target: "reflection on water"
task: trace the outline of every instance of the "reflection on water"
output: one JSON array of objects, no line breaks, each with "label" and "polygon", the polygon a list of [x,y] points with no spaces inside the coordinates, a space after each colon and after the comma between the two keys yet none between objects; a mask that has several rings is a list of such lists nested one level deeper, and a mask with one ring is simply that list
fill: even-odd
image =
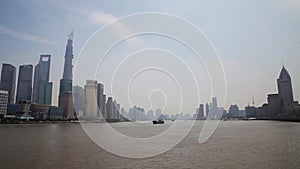
[{"label": "reflection on water", "polygon": [[[298,168],[300,164],[300,123],[268,121],[229,121],[221,122],[215,133],[206,143],[202,144],[197,143],[203,122],[197,121],[193,129],[183,141],[169,151],[158,156],[141,159],[135,159],[119,157],[105,151],[92,142],[83,131],[79,124],[33,124],[11,125],[0,125],[0,168],[176,168],[278,168]],[[111,124],[114,128],[126,134],[138,137],[155,134],[160,130],[164,131],[169,124],[159,126],[149,125],[139,125],[138,128],[129,123],[115,123]]]}]

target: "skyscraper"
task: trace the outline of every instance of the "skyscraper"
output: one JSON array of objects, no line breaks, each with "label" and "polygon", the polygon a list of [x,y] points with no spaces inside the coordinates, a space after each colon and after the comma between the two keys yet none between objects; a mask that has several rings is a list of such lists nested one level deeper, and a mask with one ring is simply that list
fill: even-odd
[{"label": "skyscraper", "polygon": [[13,65],[7,64],[3,64],[2,68],[1,77],[0,90],[3,90],[8,91],[8,102],[9,104],[13,104],[14,103],[15,91],[16,72],[16,68]]},{"label": "skyscraper", "polygon": [[72,93],[71,91],[66,91],[62,93],[61,92],[60,99],[60,107],[63,107],[64,111],[64,117],[68,118],[69,119],[73,119],[75,118],[75,114]]},{"label": "skyscraper", "polygon": [[208,103],[206,103],[205,108],[205,116],[208,116],[210,107]]},{"label": "skyscraper", "polygon": [[[104,94],[104,85],[100,83],[98,83],[98,87],[97,100],[98,107],[99,111],[97,112],[101,113],[103,118],[105,118],[105,102],[106,102]],[[98,116],[99,117],[101,117],[99,113]]]},{"label": "skyscraper", "polygon": [[50,69],[51,55],[41,55],[40,58],[39,63],[35,66],[34,73],[34,77],[33,96],[33,100],[31,100],[35,103],[42,104],[46,104],[51,105],[52,99],[52,82],[49,82]]},{"label": "skyscraper", "polygon": [[85,91],[85,96],[84,115],[86,118],[93,119],[97,118],[98,105],[97,104],[97,92],[98,87],[97,80],[86,80]]},{"label": "skyscraper", "polygon": [[82,87],[78,86],[73,86],[72,93],[73,93],[74,103],[75,112],[77,113],[77,117],[82,116],[83,116],[84,108],[84,89]]},{"label": "skyscraper", "polygon": [[32,79],[33,69],[33,65],[22,65],[20,66],[19,67],[18,83],[17,86],[16,102],[18,105],[19,101],[25,100],[28,101],[31,101],[32,91]]},{"label": "skyscraper", "polygon": [[196,120],[199,120],[204,118],[204,105],[202,104],[200,104],[199,107],[196,112]]},{"label": "skyscraper", "polygon": [[108,97],[106,105],[106,117],[107,115],[106,120],[112,120],[113,119],[113,115],[114,111],[113,112],[114,107],[114,103],[113,102],[112,97]]},{"label": "skyscraper", "polygon": [[63,79],[72,80],[72,70],[73,64],[72,66],[73,52],[73,34],[74,36],[73,32],[72,32],[68,34],[68,38],[66,47],[65,56],[64,70],[63,75]]},{"label": "skyscraper", "polygon": [[62,79],[60,81],[59,100],[59,107],[65,108],[64,109],[65,117],[70,118],[74,118],[74,109],[72,91],[72,70],[73,64],[72,66],[73,52],[73,32],[71,32],[68,36],[68,37],[65,54],[64,70]]},{"label": "skyscraper", "polygon": [[279,98],[282,104],[283,103],[285,105],[294,101],[293,97],[293,93],[292,86],[291,78],[288,72],[285,68],[284,65],[281,71],[278,80],[277,78],[277,83]]}]

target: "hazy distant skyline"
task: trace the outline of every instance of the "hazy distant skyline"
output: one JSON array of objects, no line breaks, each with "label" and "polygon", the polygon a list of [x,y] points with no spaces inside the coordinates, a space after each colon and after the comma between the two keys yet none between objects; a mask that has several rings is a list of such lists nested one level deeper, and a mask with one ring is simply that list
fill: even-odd
[{"label": "hazy distant skyline", "polygon": [[[162,2],[144,1],[132,1],[128,2],[118,1],[90,1],[86,2],[80,1],[56,1],[13,0],[0,2],[0,48],[1,68],[3,63],[10,63],[17,67],[22,64],[37,64],[41,54],[52,54],[50,79],[53,83],[53,104],[57,104],[59,88],[59,80],[62,76],[66,41],[70,26],[74,31],[74,64],[82,47],[92,34],[107,23],[120,17],[140,12],[161,12],[178,16],[187,20],[203,31],[212,42],[217,50],[224,67],[227,83],[227,95],[225,105],[226,110],[232,104],[237,104],[242,110],[254,97],[256,106],[259,106],[266,102],[267,94],[277,92],[276,80],[284,63],[292,78],[294,96],[295,100],[300,100],[300,73],[299,69],[300,57],[300,1],[293,0],[281,1],[277,0],[255,1],[240,1],[236,0],[222,1],[166,1]],[[165,44],[149,37],[143,39],[158,45],[171,51],[174,44]],[[200,96],[201,103],[211,102],[211,98],[206,95]],[[105,84],[105,79],[96,79]],[[105,93],[109,93],[106,85]],[[194,111],[198,106],[192,107]]]}]

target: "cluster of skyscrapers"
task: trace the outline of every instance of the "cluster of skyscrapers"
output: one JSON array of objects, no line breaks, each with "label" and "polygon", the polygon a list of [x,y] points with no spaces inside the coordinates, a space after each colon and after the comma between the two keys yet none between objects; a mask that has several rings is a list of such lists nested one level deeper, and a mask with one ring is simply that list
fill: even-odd
[{"label": "cluster of skyscrapers", "polygon": [[244,110],[239,110],[238,105],[230,105],[228,112],[222,108],[218,108],[217,103],[217,98],[213,97],[212,99],[212,103],[206,105],[206,118],[203,114],[204,110],[202,103],[196,111],[194,119],[200,119],[198,120],[205,119],[258,119],[287,120],[291,120],[300,121],[300,106],[298,101],[294,101],[292,83],[291,77],[288,72],[286,68],[283,66],[280,72],[279,78],[277,79],[277,83],[278,93],[272,94],[267,94],[267,103],[266,103],[259,107],[255,107],[253,98],[253,105],[246,106]]},{"label": "cluster of skyscrapers", "polygon": [[50,54],[42,54],[37,65],[33,69],[33,65],[23,65],[19,66],[19,72],[18,77],[16,99],[15,98],[16,68],[12,65],[4,63],[2,68],[0,88],[0,115],[8,117],[33,117],[42,120],[48,119],[53,120],[82,118],[95,120],[104,119],[108,121],[117,121],[121,120],[120,109],[120,105],[112,97],[108,97],[106,102],[106,96],[104,93],[104,85],[96,81],[98,80],[86,80],[86,84],[83,88],[79,86],[73,86],[72,62],[73,58],[73,31],[68,36],[64,59],[64,67],[62,77],[60,81],[59,87],[58,106],[52,106],[52,91],[53,83],[49,81],[50,72],[51,56]]},{"label": "cluster of skyscrapers", "polygon": [[259,107],[251,106],[249,106],[249,105],[245,107],[246,116],[251,118],[264,119],[269,119],[290,120],[300,120],[300,106],[298,102],[299,101],[294,101],[292,83],[291,77],[285,67],[283,66],[280,73],[278,80],[277,78],[277,83],[278,93],[272,94],[268,94],[267,99],[267,103],[266,103]]},{"label": "cluster of skyscrapers", "polygon": [[[1,112],[2,116],[5,115],[23,116],[24,114],[28,116],[32,115],[36,118],[46,118],[53,117],[58,114],[62,118],[74,118],[74,110],[72,92],[72,70],[73,48],[72,44],[73,42],[73,33],[70,33],[68,37],[65,56],[65,61],[63,77],[60,82],[59,103],[59,107],[52,106],[52,93],[53,83],[49,81],[50,74],[51,56],[50,54],[44,54],[40,55],[39,61],[33,70],[33,65],[30,64],[26,65],[20,65],[19,69],[16,93],[15,96],[15,91],[16,67],[10,64],[4,63],[2,67],[0,88],[2,95],[7,95],[7,104],[5,105],[6,111]],[[5,101],[3,98],[3,102]]]},{"label": "cluster of skyscrapers", "polygon": [[[7,91],[7,95],[8,99],[7,102],[8,106],[7,109],[14,105],[27,104],[33,103],[38,104],[44,104],[51,105],[52,97],[52,82],[49,82],[50,67],[51,55],[41,55],[38,64],[34,68],[34,80],[33,77],[33,65],[30,64],[26,65],[19,65],[19,69],[16,94],[15,96],[16,72],[16,67],[10,64],[4,63],[2,67],[1,77],[0,90]],[[33,88],[31,87],[33,82]]]},{"label": "cluster of skyscrapers", "polygon": [[49,81],[50,74],[51,54],[41,54],[39,60],[34,69],[32,64],[20,65],[18,75],[16,88],[16,67],[10,64],[3,63],[1,75],[0,90],[0,117],[9,116],[33,117],[37,119],[74,119],[78,117],[88,120],[104,120],[112,122],[123,120],[152,120],[159,117],[163,117],[166,119],[175,119],[178,117],[185,119],[195,119],[199,120],[206,119],[214,120],[215,119],[242,118],[275,119],[300,120],[300,106],[298,102],[294,101],[291,77],[284,65],[277,80],[278,93],[274,94],[269,94],[267,99],[268,103],[264,104],[260,107],[247,105],[244,110],[240,110],[236,105],[231,105],[227,114],[224,109],[217,106],[217,98],[213,97],[211,103],[205,105],[206,110],[204,114],[204,105],[200,104],[193,117],[187,116],[186,117],[177,115],[173,116],[163,115],[160,109],[157,109],[155,113],[151,110],[145,113],[144,109],[136,106],[130,109],[128,115],[123,108],[121,111],[120,105],[111,97],[106,98],[104,91],[104,85],[95,80],[87,80],[84,88],[77,86],[73,86],[72,63],[73,57],[73,33],[71,32],[68,36],[64,60],[64,66],[62,78],[60,81],[59,89],[58,106],[52,106],[52,97],[53,83]]},{"label": "cluster of skyscrapers", "polygon": [[106,100],[106,96],[104,93],[104,85],[96,80],[86,80],[86,85],[85,83],[84,89],[78,86],[75,86],[74,89],[73,94],[77,97],[74,100],[75,111],[78,112],[78,116],[84,119],[91,120],[105,120],[109,122],[116,122],[121,120],[122,118],[120,112],[120,103],[119,105],[115,99],[114,101],[112,97],[108,97]]}]

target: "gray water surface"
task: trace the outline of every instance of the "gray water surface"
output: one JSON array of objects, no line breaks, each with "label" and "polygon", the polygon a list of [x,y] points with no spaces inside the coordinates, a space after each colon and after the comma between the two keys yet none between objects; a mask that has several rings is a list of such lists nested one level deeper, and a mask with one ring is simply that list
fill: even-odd
[{"label": "gray water surface", "polygon": [[[300,168],[300,123],[271,121],[222,121],[213,135],[208,141],[203,144],[198,144],[198,138],[204,121],[196,121],[194,127],[185,139],[172,149],[160,155],[154,157],[139,159],[126,158],[114,155],[102,149],[92,142],[84,132],[79,124],[68,123],[44,124],[4,124],[0,125],[0,169],[13,168],[156,168],[252,168]],[[147,124],[138,126],[127,123],[111,123],[113,127],[123,133],[132,136],[136,133],[135,137],[145,137],[149,135],[154,135],[159,131],[165,131],[172,122],[167,122],[167,124],[157,126]]]}]

